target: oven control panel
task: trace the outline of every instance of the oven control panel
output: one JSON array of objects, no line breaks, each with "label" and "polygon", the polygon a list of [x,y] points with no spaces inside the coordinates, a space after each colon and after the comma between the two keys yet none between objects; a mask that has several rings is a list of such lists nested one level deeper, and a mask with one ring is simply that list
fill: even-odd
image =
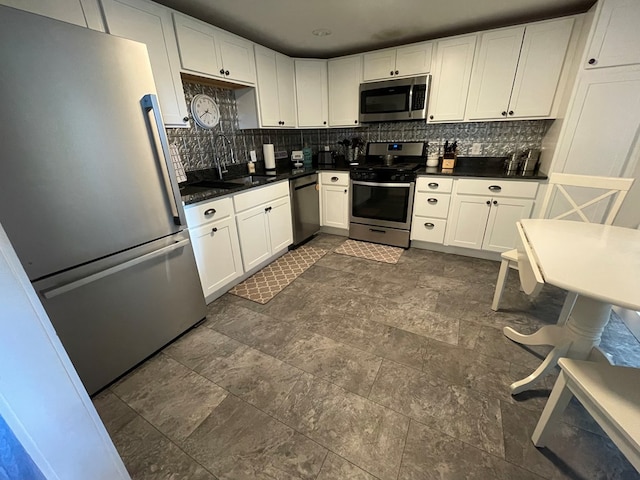
[{"label": "oven control panel", "polygon": [[386,183],[403,183],[414,182],[416,178],[415,172],[403,172],[388,170],[379,171],[374,169],[360,171],[358,170],[351,171],[350,177],[352,180],[373,182]]}]

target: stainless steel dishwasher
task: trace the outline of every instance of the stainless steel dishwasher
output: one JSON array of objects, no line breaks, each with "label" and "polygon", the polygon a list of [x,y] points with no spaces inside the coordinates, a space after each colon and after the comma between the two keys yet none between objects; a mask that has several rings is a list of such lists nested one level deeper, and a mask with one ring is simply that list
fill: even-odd
[{"label": "stainless steel dishwasher", "polygon": [[292,204],[293,245],[296,246],[303,242],[319,231],[320,226],[319,215],[319,198],[318,175],[314,173],[312,174],[295,178],[290,180],[290,193]]}]

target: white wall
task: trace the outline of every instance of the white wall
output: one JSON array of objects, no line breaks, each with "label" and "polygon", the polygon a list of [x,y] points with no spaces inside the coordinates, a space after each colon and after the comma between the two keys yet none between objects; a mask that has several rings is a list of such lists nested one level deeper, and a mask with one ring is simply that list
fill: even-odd
[{"label": "white wall", "polygon": [[0,413],[19,441],[47,479],[74,480],[131,480],[67,355],[62,346],[1,225],[0,226]]}]

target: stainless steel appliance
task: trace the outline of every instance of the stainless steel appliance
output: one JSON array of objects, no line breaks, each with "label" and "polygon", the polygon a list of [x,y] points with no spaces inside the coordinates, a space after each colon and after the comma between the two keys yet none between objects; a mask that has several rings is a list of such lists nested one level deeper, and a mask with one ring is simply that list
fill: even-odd
[{"label": "stainless steel appliance", "polygon": [[360,123],[390,121],[397,121],[426,119],[430,86],[430,75],[378,82],[364,83],[360,85],[360,104],[359,119]]},{"label": "stainless steel appliance", "polygon": [[0,76],[0,123],[3,129],[0,187],[0,220],[79,375],[89,393],[96,392],[205,317],[206,310],[174,170],[155,92],[155,86],[145,45],[5,7],[0,7],[0,44],[14,46],[0,49],[0,61],[6,74]]},{"label": "stainless steel appliance", "polygon": [[416,170],[425,165],[426,142],[404,142],[402,143],[369,143],[364,163],[352,168],[350,173],[351,185],[350,219],[349,238],[408,248],[410,241],[410,229],[416,174]]},{"label": "stainless steel appliance", "polygon": [[295,247],[318,232],[320,228],[319,207],[318,174],[313,174],[295,178],[290,180],[290,194],[292,202],[293,244]]},{"label": "stainless steel appliance", "polygon": [[330,151],[319,151],[318,154],[318,161],[317,159],[318,165],[331,165],[335,164],[335,157],[334,152]]}]

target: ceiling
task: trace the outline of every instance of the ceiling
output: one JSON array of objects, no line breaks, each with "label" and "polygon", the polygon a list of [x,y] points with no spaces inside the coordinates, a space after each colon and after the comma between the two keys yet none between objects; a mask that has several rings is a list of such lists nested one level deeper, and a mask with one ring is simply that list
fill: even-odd
[{"label": "ceiling", "polygon": [[[157,2],[290,56],[326,58],[458,34],[505,26],[586,11],[596,0],[154,0]],[[326,36],[314,36],[312,30],[327,29],[333,33]]]}]

